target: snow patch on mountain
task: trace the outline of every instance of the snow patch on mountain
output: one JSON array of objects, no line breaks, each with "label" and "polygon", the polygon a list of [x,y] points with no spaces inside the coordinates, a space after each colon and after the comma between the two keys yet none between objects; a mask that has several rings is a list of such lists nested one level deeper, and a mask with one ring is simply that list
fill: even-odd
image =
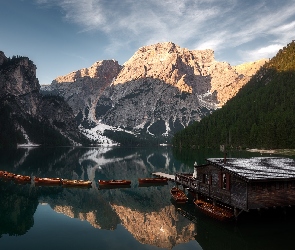
[{"label": "snow patch on mountain", "polygon": [[120,145],[116,142],[115,142],[104,135],[105,130],[115,131],[119,131],[131,134],[135,136],[136,136],[136,134],[130,131],[126,130],[120,128],[107,125],[102,123],[98,123],[98,125],[93,128],[89,129],[84,128],[82,125],[79,125],[79,130],[80,128],[81,133],[89,139],[93,141],[96,145]]}]

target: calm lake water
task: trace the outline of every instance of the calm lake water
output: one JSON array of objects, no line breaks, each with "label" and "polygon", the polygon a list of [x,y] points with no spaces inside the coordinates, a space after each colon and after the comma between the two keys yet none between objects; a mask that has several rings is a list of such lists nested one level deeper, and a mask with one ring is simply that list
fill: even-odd
[{"label": "calm lake water", "polygon": [[[70,249],[173,249],[177,250],[188,249],[200,250],[247,249],[251,250],[294,249],[295,221],[292,210],[280,211],[264,211],[257,213],[242,215],[240,221],[231,223],[222,223],[207,217],[196,210],[192,203],[181,206],[176,206],[171,202],[170,189],[174,183],[162,186],[139,187],[137,179],[141,177],[152,177],[151,173],[160,171],[173,174],[177,172],[193,172],[192,162],[205,163],[205,158],[224,156],[221,152],[206,150],[193,153],[184,152],[174,157],[170,148],[163,147],[150,149],[146,148],[101,148],[21,148],[17,150],[0,150],[0,169],[18,174],[42,177],[60,177],[66,179],[80,179],[91,180],[94,184],[88,189],[53,187],[35,187],[31,185],[18,185],[12,182],[0,181],[0,250],[24,249],[23,250]],[[112,189],[98,189],[98,179],[130,179],[132,183],[130,188]],[[261,155],[245,152],[228,153],[228,157],[248,157]]]}]

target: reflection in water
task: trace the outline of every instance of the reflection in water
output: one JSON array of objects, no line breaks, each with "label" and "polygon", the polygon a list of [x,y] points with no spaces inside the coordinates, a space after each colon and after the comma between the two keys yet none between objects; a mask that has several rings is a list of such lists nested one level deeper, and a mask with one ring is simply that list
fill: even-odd
[{"label": "reflection in water", "polygon": [[3,234],[14,235],[23,235],[34,225],[34,221],[33,216],[35,212],[38,205],[38,200],[34,193],[31,193],[28,185],[25,187],[18,185],[7,183],[0,181],[0,239]]},{"label": "reflection in water", "polygon": [[[177,248],[183,244],[189,249],[197,248],[195,238],[204,250],[219,249],[275,249],[280,243],[287,249],[293,249],[292,236],[295,232],[291,225],[294,220],[258,222],[245,220],[237,224],[224,224],[215,221],[198,212],[191,203],[180,207],[175,206],[171,203],[169,191],[173,184],[158,186],[139,187],[138,178],[151,177],[151,173],[156,172],[174,173],[179,172],[191,172],[192,168],[174,159],[170,149],[164,148],[154,149],[138,148],[101,148],[49,148],[19,149],[15,151],[0,151],[0,169],[18,174],[42,177],[58,177],[66,179],[84,179],[93,181],[92,188],[88,189],[53,187],[36,187],[29,185],[18,185],[11,182],[0,181],[0,235],[23,235],[34,227],[34,214],[39,203],[46,203],[55,211],[71,218],[77,218],[82,221],[88,221],[92,226],[100,231],[121,231],[123,226],[140,244],[136,246],[143,249],[155,249],[150,247],[169,249]],[[128,179],[132,181],[131,188],[113,189],[98,189],[98,179]],[[207,157],[206,153],[200,152],[196,159]],[[126,245],[130,241],[126,237]],[[271,239],[272,244],[267,244]],[[209,152],[211,158],[213,153]]]},{"label": "reflection in water", "polygon": [[189,222],[182,217],[177,214],[173,205],[167,206],[157,212],[145,213],[127,208],[123,206],[113,205],[112,207],[116,212],[119,216],[125,228],[140,242],[144,244],[154,245],[162,248],[171,249],[176,245],[182,243],[188,242],[193,239],[195,233],[195,224]]},{"label": "reflection in water", "polygon": [[198,211],[192,203],[177,208],[177,212],[196,224],[197,232],[195,237],[204,250],[225,250],[229,249],[250,250],[291,249],[294,249],[293,239],[294,237],[294,221],[295,223],[294,209],[292,208],[285,212],[278,210],[269,210],[264,214],[259,213],[247,214],[243,214],[239,221],[235,221],[226,223],[214,220]]},{"label": "reflection in water", "polygon": [[[169,191],[170,185],[138,188],[137,177],[151,177],[151,173],[155,171],[171,172],[176,170],[181,171],[187,171],[187,167],[179,162],[171,161],[172,155],[163,148],[155,152],[149,149],[127,149],[118,148],[114,149],[108,148],[62,148],[42,149],[36,148],[31,150],[21,149],[17,152],[9,152],[16,161],[10,161],[6,158],[2,158],[1,166],[6,166],[5,170],[19,174],[42,177],[57,177],[71,179],[87,179],[93,182],[92,188],[88,189],[53,187],[34,187],[26,184],[27,193],[34,193],[34,209],[30,215],[22,217],[32,219],[37,206],[38,202],[49,204],[52,209],[58,213],[62,213],[70,217],[88,221],[94,228],[111,230],[115,230],[120,223],[141,243],[170,249],[176,245],[193,239],[195,225],[178,214],[170,203]],[[98,190],[97,179],[125,179],[127,177],[133,181],[130,189],[110,189]],[[11,199],[6,202],[12,205],[14,197],[10,197]],[[13,189],[10,193],[17,193],[21,191]],[[18,209],[6,209],[11,212]],[[11,188],[16,186],[8,183]],[[3,233],[9,233],[7,228]],[[33,226],[32,222],[27,229]]]}]

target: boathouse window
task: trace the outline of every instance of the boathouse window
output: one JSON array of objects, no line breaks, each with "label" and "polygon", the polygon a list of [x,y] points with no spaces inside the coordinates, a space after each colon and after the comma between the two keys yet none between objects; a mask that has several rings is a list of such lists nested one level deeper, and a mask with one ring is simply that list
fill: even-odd
[{"label": "boathouse window", "polygon": [[225,189],[226,189],[227,185],[227,181],[226,174],[222,174],[222,188]]},{"label": "boathouse window", "polygon": [[228,190],[230,190],[230,174],[226,173],[221,173],[220,176],[219,180],[220,182],[220,188]]},{"label": "boathouse window", "polygon": [[208,177],[206,173],[203,173],[202,178],[202,183],[206,184],[207,182]]}]

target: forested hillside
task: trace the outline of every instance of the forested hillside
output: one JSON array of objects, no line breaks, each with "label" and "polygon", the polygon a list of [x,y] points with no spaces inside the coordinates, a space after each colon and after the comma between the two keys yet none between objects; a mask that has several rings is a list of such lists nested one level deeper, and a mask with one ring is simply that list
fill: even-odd
[{"label": "forested hillside", "polygon": [[230,100],[219,110],[197,122],[189,126],[185,129],[175,134],[173,141],[174,147],[218,147],[223,144],[229,147],[235,147],[280,148],[295,148],[295,42],[293,41],[278,52],[276,56],[263,66],[252,78],[249,83],[244,86],[235,97]]}]

